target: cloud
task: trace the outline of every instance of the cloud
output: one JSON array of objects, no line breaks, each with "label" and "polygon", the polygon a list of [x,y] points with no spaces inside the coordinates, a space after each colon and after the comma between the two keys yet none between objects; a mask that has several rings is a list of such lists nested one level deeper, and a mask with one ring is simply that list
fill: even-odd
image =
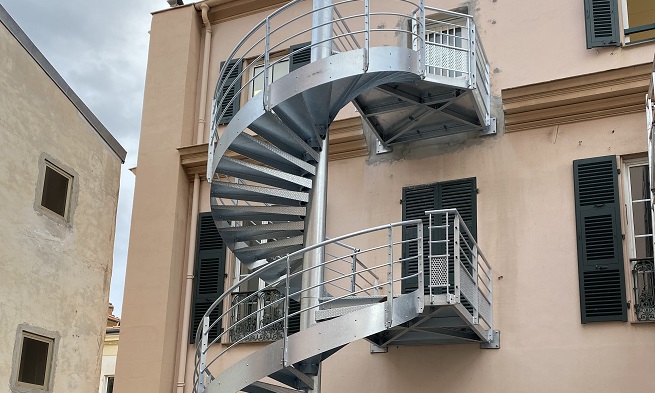
[{"label": "cloud", "polygon": [[128,152],[126,163],[122,169],[114,253],[114,262],[110,298],[115,307],[115,315],[121,314],[134,184],[134,176],[128,169],[136,166],[149,35],[151,17],[150,12],[168,7],[164,0],[117,0],[100,2],[84,0],[51,1],[33,0],[2,0],[3,6],[78,95],[110,131]]}]

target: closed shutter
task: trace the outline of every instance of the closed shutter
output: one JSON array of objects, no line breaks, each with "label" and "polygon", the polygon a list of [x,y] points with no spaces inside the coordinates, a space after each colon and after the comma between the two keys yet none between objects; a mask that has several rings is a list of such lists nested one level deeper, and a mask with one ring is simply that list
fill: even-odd
[{"label": "closed shutter", "polygon": [[[422,219],[424,227],[423,247],[424,253],[424,275],[428,278],[429,272],[428,256],[429,250],[429,239],[428,226],[429,216],[425,215],[425,211],[439,209],[448,209],[453,208],[457,209],[474,238],[477,238],[477,190],[475,177],[461,180],[442,182],[426,185],[407,187],[403,189],[403,220]],[[402,255],[403,259],[417,256],[418,251],[416,242],[403,243]],[[414,259],[404,262],[402,268],[403,276],[415,274],[418,270],[418,261]],[[418,279],[402,280],[402,290],[404,294],[416,290]],[[415,228],[410,227],[403,230],[403,240],[415,239],[417,235]],[[452,275],[453,264],[450,260],[450,270]],[[426,287],[429,280],[425,279]]]},{"label": "closed shutter", "polygon": [[[225,248],[222,240],[217,230],[211,213],[200,213],[198,221],[198,233],[194,285],[194,295],[191,319],[190,343],[195,342],[196,331],[209,307],[224,292],[225,264]],[[212,323],[220,317],[222,312],[222,304],[214,309],[210,318]],[[209,339],[213,340],[221,331],[220,323],[210,331]]]},{"label": "closed shutter", "polygon": [[585,10],[585,20],[587,43],[587,48],[611,46],[620,46],[620,33],[618,17],[618,0],[584,0]]},{"label": "closed shutter", "polygon": [[[240,108],[240,97],[234,97],[241,88],[241,83],[242,61],[238,59],[229,62],[227,68],[227,73],[224,77],[225,82],[222,88],[221,95],[222,99],[221,104],[216,115],[218,116],[225,111],[224,115],[220,120],[218,124],[225,124],[229,123]],[[221,62],[221,73],[226,62]],[[233,102],[230,105],[230,101],[234,98]]]},{"label": "closed shutter", "polygon": [[578,254],[581,319],[582,323],[602,321],[627,321],[627,314],[623,259],[621,239],[622,240],[616,158],[611,156],[574,161],[574,181]]},{"label": "closed shutter", "polygon": [[311,61],[311,51],[310,42],[300,44],[291,46],[290,48],[290,52],[289,73],[297,69],[310,63]]}]

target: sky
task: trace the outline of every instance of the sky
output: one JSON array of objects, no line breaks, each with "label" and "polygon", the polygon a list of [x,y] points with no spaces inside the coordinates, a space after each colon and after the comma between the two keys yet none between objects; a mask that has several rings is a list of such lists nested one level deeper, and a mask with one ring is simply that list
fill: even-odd
[{"label": "sky", "polygon": [[135,176],[128,169],[136,167],[141,116],[151,17],[150,12],[163,9],[169,6],[166,0],[69,0],[63,1],[41,0],[0,0],[1,4],[77,94],[128,152],[126,162],[122,167],[113,262],[113,270],[110,294],[110,300],[115,307],[114,315],[121,314]]}]

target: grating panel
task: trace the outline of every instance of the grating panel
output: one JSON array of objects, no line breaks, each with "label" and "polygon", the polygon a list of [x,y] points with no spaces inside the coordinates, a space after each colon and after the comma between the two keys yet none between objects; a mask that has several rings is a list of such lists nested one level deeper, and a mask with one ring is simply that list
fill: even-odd
[{"label": "grating panel", "polygon": [[460,276],[460,286],[461,292],[465,297],[471,304],[475,304],[476,289],[475,284],[470,275],[466,273],[466,269],[459,265],[462,270]]},{"label": "grating panel", "polygon": [[492,324],[491,317],[491,305],[484,296],[478,296],[478,312],[479,316],[483,318],[488,324]]},{"label": "grating panel", "polygon": [[449,285],[448,276],[448,261],[446,257],[440,257],[430,256],[430,287],[446,287]]}]

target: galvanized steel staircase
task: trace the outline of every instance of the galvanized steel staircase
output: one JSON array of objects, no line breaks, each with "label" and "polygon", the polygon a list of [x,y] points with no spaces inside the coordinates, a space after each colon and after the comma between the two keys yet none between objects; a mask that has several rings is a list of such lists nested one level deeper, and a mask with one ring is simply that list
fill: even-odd
[{"label": "galvanized steel staircase", "polygon": [[[211,183],[211,205],[216,224],[225,243],[243,265],[256,271],[254,279],[263,280],[268,288],[277,289],[285,295],[284,327],[285,337],[242,359],[214,378],[201,355],[197,359],[196,389],[201,392],[292,392],[311,390],[317,364],[348,343],[361,338],[373,337],[417,318],[423,310],[423,289],[400,295],[392,293],[393,279],[386,283],[387,297],[370,297],[370,302],[361,299],[349,301],[349,296],[362,295],[363,291],[332,297],[336,302],[330,307],[322,306],[321,323],[287,336],[290,298],[299,298],[302,258],[306,251],[304,242],[305,219],[317,163],[323,152],[320,147],[330,125],[344,106],[353,101],[382,145],[388,147],[386,142],[425,139],[416,129],[429,125],[432,136],[438,136],[439,121],[463,121],[467,131],[489,130],[488,109],[475,107],[465,115],[450,111],[465,102],[476,103],[474,94],[468,101],[460,98],[477,90],[474,68],[477,64],[472,54],[468,64],[468,84],[458,80],[454,86],[444,85],[444,72],[432,82],[427,72],[425,42],[425,8],[421,0],[403,14],[401,6],[412,2],[396,0],[385,2],[386,11],[371,12],[369,1],[345,1],[341,3],[361,3],[365,8],[361,15],[367,27],[335,35],[334,40],[345,37],[357,42],[358,35],[366,43],[357,49],[334,51],[332,56],[309,63],[272,82],[267,70],[282,60],[269,58],[274,49],[272,22],[287,10],[308,3],[297,0],[277,11],[255,28],[244,40],[254,36],[253,32],[265,31],[264,41],[260,40],[243,53],[248,44],[240,43],[227,61],[221,75],[238,74],[233,80],[222,78],[217,87],[209,154],[208,179]],[[371,44],[376,29],[371,27],[371,16],[386,13],[393,18],[402,15],[410,22],[395,31],[410,37],[404,45]],[[254,75],[240,89],[237,81],[252,75],[254,63],[264,61],[264,88],[237,111],[218,138],[218,126],[230,107],[254,81]],[[263,41],[267,48],[243,69],[232,65],[235,58],[244,59]],[[206,355],[210,339],[203,334],[198,353]],[[222,298],[207,313],[204,331],[223,320],[212,321],[209,316]],[[432,64],[459,78],[465,70],[455,71],[440,63]],[[472,36],[476,37],[471,18],[457,14],[457,18],[464,18]],[[290,50],[288,58],[311,49],[311,45]],[[345,23],[351,16],[343,18],[339,12],[333,23]],[[267,376],[284,386],[259,381]],[[473,53],[478,45],[471,38],[468,50]],[[378,28],[380,34],[394,30]],[[444,125],[444,135],[453,133]],[[302,14],[311,20],[312,12]],[[414,278],[423,274],[422,267]]]}]

